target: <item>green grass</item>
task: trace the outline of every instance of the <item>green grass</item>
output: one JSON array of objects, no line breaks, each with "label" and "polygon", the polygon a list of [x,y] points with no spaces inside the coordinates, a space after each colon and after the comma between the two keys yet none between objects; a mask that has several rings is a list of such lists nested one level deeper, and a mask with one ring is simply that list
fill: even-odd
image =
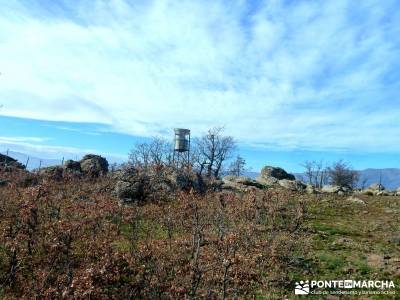
[{"label": "green grass", "polygon": [[[400,197],[363,197],[367,206],[358,206],[347,202],[345,197],[322,196],[308,201],[307,209],[308,213],[303,228],[309,235],[309,248],[305,254],[304,260],[309,260],[312,267],[311,275],[305,276],[301,267],[295,269],[289,276],[296,280],[301,279],[330,280],[340,279],[377,280],[394,280],[396,287],[396,296],[380,295],[370,295],[368,299],[400,299],[400,274],[396,268],[400,267],[396,261],[400,259],[400,248],[397,241],[400,241],[400,218],[395,214],[400,208]],[[387,263],[379,266],[368,261],[368,256],[377,255],[381,257],[389,256]],[[291,290],[287,290],[288,299],[298,299]],[[327,299],[323,296],[314,296],[308,295],[307,299]],[[354,299],[349,296],[343,296],[339,299]]]}]

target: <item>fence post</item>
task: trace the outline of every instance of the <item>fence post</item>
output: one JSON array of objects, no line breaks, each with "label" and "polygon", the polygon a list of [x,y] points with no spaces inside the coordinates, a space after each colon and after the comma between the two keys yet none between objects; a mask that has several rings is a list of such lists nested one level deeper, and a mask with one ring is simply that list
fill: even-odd
[{"label": "fence post", "polygon": [[10,149],[7,149],[6,154],[5,161],[4,159],[5,165],[6,168],[8,164],[9,150]]}]

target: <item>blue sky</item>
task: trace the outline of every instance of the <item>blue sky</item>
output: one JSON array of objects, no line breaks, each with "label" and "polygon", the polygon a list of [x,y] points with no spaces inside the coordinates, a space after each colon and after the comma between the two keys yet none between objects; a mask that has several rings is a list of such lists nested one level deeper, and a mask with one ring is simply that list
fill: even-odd
[{"label": "blue sky", "polygon": [[357,168],[378,167],[400,167],[400,5],[398,1],[165,1],[161,0],[147,1],[102,0],[92,1],[0,1],[0,105],[0,151],[11,149],[42,157],[77,156],[89,151],[104,154],[123,160],[135,141],[154,136],[170,138],[174,127],[190,128],[195,137],[214,126],[225,126],[227,134],[234,136],[239,143],[240,152],[255,171],[265,164],[280,165],[292,171],[299,171],[301,162],[307,159],[348,160]]}]

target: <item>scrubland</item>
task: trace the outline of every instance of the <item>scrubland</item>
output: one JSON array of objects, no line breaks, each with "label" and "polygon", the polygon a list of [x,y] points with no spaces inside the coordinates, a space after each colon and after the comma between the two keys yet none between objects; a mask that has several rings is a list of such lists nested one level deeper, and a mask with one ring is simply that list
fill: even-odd
[{"label": "scrubland", "polygon": [[[21,180],[22,173],[10,172],[1,176],[8,181],[0,187],[0,298],[7,299],[244,299],[294,299],[294,281],[312,279],[348,279],[395,280],[399,297],[400,278],[400,198],[396,197],[363,196],[367,205],[358,205],[345,200],[346,196],[328,195],[312,195],[280,189],[240,192],[178,192],[173,195],[159,195],[159,199],[145,203],[122,204],[112,195],[113,183],[109,177],[91,178],[64,177],[60,182],[44,178]],[[387,299],[387,296],[374,296],[369,299]]]}]

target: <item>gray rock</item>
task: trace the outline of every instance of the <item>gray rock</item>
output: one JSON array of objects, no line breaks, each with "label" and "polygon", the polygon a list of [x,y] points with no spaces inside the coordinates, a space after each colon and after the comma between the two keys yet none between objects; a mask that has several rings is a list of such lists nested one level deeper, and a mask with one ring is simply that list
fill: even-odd
[{"label": "gray rock", "polygon": [[389,192],[385,190],[381,190],[381,191],[376,190],[375,193],[375,195],[380,196],[390,196],[390,193]]},{"label": "gray rock", "polygon": [[64,169],[69,172],[78,173],[82,172],[81,171],[81,165],[79,161],[70,160],[66,160],[64,164]]},{"label": "gray rock", "polygon": [[306,187],[305,191],[307,192],[305,193],[312,194],[316,194],[320,193],[315,187],[315,186],[311,184],[307,184]]},{"label": "gray rock", "polygon": [[361,194],[370,196],[374,195],[374,190],[366,189],[364,190],[362,190]]},{"label": "gray rock", "polygon": [[223,183],[222,189],[230,189],[245,190],[249,187],[253,187],[259,189],[263,188],[265,186],[264,185],[248,177],[242,176],[226,176],[222,179]]},{"label": "gray rock", "polygon": [[208,188],[209,189],[215,191],[220,191],[222,189],[224,182],[221,180],[217,179],[213,179],[209,181],[206,184]]},{"label": "gray rock", "polygon": [[360,198],[354,196],[350,196],[352,197],[347,198],[347,202],[348,201],[354,204],[362,205],[366,205],[365,201]]},{"label": "gray rock", "polygon": [[174,171],[166,176],[165,178],[160,178],[160,181],[161,180],[172,185],[173,189],[180,190],[188,191],[192,189],[196,191],[202,191],[204,187],[204,184],[201,177],[194,174],[189,173],[185,172],[178,172]]},{"label": "gray rock", "polygon": [[286,172],[284,169],[277,167],[270,166],[266,166],[262,168],[261,173],[261,177],[264,178],[272,177],[277,179],[279,180],[286,179],[291,180],[295,180],[295,176]]},{"label": "gray rock", "polygon": [[98,155],[89,154],[84,156],[80,162],[80,166],[83,173],[87,175],[97,177],[103,175],[105,175],[108,171],[108,163],[106,159]]},{"label": "gray rock", "polygon": [[340,186],[330,185],[326,185],[322,187],[321,191],[324,193],[338,193],[339,191],[343,191],[341,187]]},{"label": "gray rock", "polygon": [[385,188],[382,184],[377,183],[375,183],[371,185],[367,188],[370,190],[378,191],[382,191],[386,189]]},{"label": "gray rock", "polygon": [[256,179],[256,181],[264,186],[268,187],[277,186],[279,184],[279,180],[273,177],[264,177],[258,176]]},{"label": "gray rock", "polygon": [[126,166],[126,167],[113,173],[110,177],[116,181],[114,189],[114,194],[120,199],[126,202],[131,201],[148,201],[160,199],[165,199],[173,195],[174,192],[181,191],[188,191],[193,190],[201,192],[204,185],[201,178],[192,173],[182,172],[177,172],[170,169],[167,169],[155,171],[147,170],[137,170],[131,166]]},{"label": "gray rock", "polygon": [[298,180],[293,180],[283,179],[278,181],[279,185],[287,189],[294,191],[302,191],[306,189],[306,185],[302,183],[302,182]]},{"label": "gray rock", "polygon": [[117,197],[125,202],[139,201],[143,201],[146,197],[148,192],[150,191],[149,186],[149,178],[146,174],[138,172],[133,166],[128,165],[122,169],[117,171],[112,174],[112,177],[116,182],[114,189],[114,193]]},{"label": "gray rock", "polygon": [[12,168],[21,169],[25,169],[25,166],[19,162],[15,159],[11,157],[6,155],[0,154],[0,168],[2,168],[6,167],[12,169]]},{"label": "gray rock", "polygon": [[127,201],[132,201],[136,199],[138,200],[142,199],[143,195],[143,186],[141,186],[140,182],[136,182],[118,181],[115,186],[115,190],[114,191],[116,196],[120,199]]},{"label": "gray rock", "polygon": [[57,180],[57,181],[62,179],[63,177],[63,168],[60,166],[51,166],[49,167],[39,169],[41,170],[36,170],[39,176],[45,177],[47,179]]}]

